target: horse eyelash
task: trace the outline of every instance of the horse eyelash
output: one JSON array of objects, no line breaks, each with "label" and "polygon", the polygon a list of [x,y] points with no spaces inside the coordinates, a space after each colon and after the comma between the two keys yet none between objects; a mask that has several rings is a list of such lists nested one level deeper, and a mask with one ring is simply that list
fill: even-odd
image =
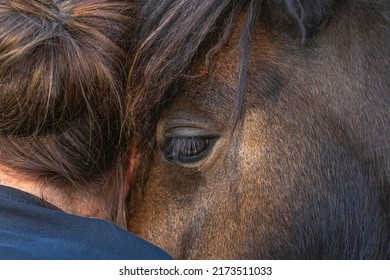
[{"label": "horse eyelash", "polygon": [[205,152],[210,149],[213,137],[201,136],[197,136],[195,137],[173,137],[168,139],[164,151],[165,158],[169,160],[175,160],[179,162],[186,163],[194,162],[198,161],[208,154]]}]

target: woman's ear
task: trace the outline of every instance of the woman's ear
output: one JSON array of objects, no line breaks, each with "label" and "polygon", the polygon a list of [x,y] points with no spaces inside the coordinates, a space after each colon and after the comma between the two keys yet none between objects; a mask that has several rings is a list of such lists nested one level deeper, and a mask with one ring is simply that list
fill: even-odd
[{"label": "woman's ear", "polygon": [[130,153],[128,164],[127,169],[126,167],[124,192],[125,197],[127,197],[129,193],[134,182],[136,168],[138,163],[139,155],[139,153],[137,149],[133,148]]}]

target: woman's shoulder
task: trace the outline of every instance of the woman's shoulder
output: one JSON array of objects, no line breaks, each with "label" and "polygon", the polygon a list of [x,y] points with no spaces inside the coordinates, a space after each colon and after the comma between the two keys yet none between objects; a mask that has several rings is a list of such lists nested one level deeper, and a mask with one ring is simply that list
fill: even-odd
[{"label": "woman's shoulder", "polygon": [[1,207],[0,220],[0,259],[108,259],[136,259],[140,260],[153,259],[171,259],[171,257],[158,247],[110,222],[98,219],[79,216],[66,213],[57,209],[42,207],[41,202],[35,197],[13,189],[1,186],[0,191]]},{"label": "woman's shoulder", "polygon": [[85,253],[93,259],[137,259],[141,260],[152,259],[172,259],[168,254],[158,247],[143,239],[129,232],[110,222],[98,219],[75,216],[71,215],[75,219],[80,219],[80,221],[73,224],[78,229],[70,231],[70,235],[74,235],[71,239],[76,241],[80,247],[89,248]]}]

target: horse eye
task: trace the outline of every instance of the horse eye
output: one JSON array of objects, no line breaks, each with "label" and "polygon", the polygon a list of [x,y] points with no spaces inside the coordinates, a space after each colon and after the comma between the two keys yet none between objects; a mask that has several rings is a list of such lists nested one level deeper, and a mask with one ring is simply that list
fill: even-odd
[{"label": "horse eye", "polygon": [[215,137],[203,136],[193,136],[189,137],[172,137],[167,140],[164,150],[164,154],[166,159],[171,160],[175,160],[182,163],[192,163],[198,161],[202,159],[207,155],[214,143]]}]

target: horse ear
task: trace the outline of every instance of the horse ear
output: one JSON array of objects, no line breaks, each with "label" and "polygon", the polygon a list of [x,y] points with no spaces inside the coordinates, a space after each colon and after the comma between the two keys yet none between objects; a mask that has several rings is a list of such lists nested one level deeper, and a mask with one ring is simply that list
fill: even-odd
[{"label": "horse ear", "polygon": [[333,0],[284,0],[286,4],[288,10],[293,18],[298,21],[302,36],[302,40],[306,39],[311,33],[317,29],[322,25],[327,22],[333,13],[332,8]]}]

